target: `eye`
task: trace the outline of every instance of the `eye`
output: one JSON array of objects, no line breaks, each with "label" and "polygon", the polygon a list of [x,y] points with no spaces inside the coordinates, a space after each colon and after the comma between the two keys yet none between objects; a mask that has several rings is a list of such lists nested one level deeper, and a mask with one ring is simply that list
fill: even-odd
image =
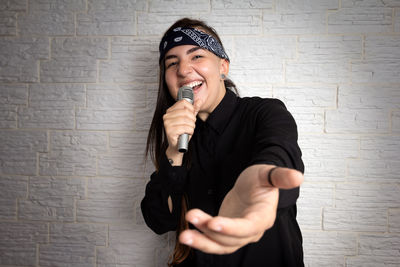
[{"label": "eye", "polygon": [[194,60],[197,59],[204,57],[201,55],[195,55],[193,58]]},{"label": "eye", "polygon": [[171,67],[176,65],[177,63],[177,61],[174,61],[166,63],[166,67],[167,69]]}]

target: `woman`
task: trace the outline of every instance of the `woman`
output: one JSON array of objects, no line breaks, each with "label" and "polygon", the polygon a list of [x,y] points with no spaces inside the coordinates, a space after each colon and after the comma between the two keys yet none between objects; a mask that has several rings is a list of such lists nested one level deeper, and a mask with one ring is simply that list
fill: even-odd
[{"label": "woman", "polygon": [[[276,99],[240,98],[235,94],[235,85],[227,78],[230,61],[216,32],[203,22],[186,18],[178,21],[168,29],[160,43],[160,74],[157,104],[147,141],[147,150],[151,155],[156,168],[146,188],[146,193],[141,205],[143,216],[148,226],[159,235],[171,230],[177,232],[177,240],[170,266],[303,266],[302,237],[296,219],[296,203],[299,193],[299,186],[303,180],[303,166],[300,149],[297,144],[297,130],[295,122],[283,103]],[[193,87],[194,105],[184,100],[176,101],[179,88],[183,86]],[[191,136],[188,153],[178,152],[178,137],[185,133]]]}]

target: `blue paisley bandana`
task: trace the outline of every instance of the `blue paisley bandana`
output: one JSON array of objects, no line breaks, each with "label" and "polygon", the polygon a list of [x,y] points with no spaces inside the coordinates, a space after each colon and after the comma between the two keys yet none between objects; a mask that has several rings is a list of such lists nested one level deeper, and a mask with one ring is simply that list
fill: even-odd
[{"label": "blue paisley bandana", "polygon": [[213,53],[217,56],[221,58],[229,60],[228,56],[225,52],[221,44],[212,36],[197,29],[193,28],[187,28],[179,27],[167,32],[161,40],[159,47],[160,54],[159,63],[163,60],[166,53],[171,49],[176,46],[183,45],[195,45],[208,50]]}]

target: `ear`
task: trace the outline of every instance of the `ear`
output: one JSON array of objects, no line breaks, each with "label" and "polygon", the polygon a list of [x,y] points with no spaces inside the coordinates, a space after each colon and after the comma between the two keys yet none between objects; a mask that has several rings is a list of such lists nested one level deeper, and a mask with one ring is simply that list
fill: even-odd
[{"label": "ear", "polygon": [[221,59],[220,62],[220,74],[225,74],[225,76],[228,76],[229,70],[229,65],[230,63],[225,59]]}]

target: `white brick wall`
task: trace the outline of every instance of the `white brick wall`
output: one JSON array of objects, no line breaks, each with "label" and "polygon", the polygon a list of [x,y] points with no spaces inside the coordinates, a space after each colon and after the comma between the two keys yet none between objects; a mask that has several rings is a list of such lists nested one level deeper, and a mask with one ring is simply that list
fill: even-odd
[{"label": "white brick wall", "polygon": [[231,77],[238,85],[242,96],[276,97],[283,100],[296,119],[306,172],[298,205],[298,219],[303,232],[306,266],[400,266],[400,34],[400,0],[298,0],[245,0],[173,0],[5,0],[0,3],[0,266],[164,266],[174,242],[173,234],[157,236],[145,226],[139,206],[152,166],[145,165],[143,157],[146,135],[156,99],[158,54],[158,44],[160,37],[170,24],[184,16],[203,19],[217,29],[231,58]]}]

